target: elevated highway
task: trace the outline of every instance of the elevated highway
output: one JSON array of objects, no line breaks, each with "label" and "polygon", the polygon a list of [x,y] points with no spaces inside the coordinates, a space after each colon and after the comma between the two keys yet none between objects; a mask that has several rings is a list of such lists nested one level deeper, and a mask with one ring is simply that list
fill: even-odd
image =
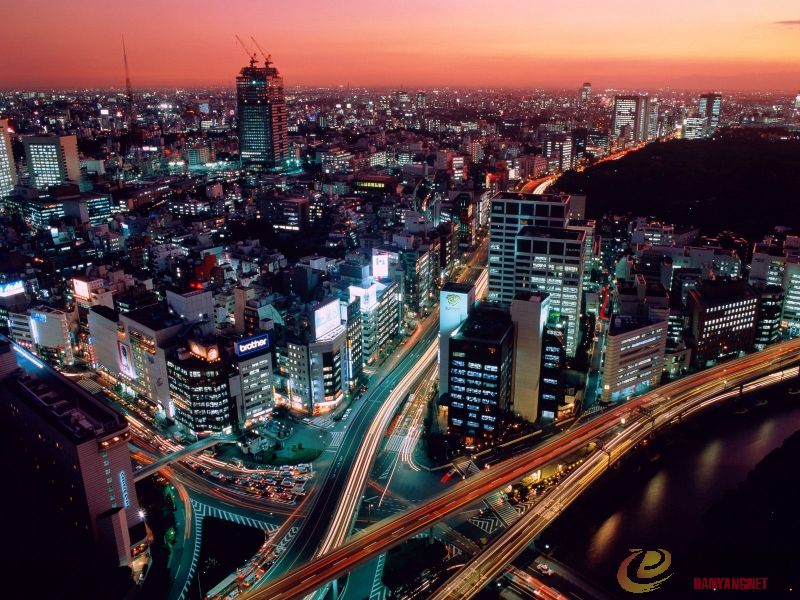
[{"label": "elevated highway", "polygon": [[[723,394],[736,394],[741,387],[757,379],[792,368],[790,376],[797,375],[796,365],[800,364],[800,339],[779,344],[668,384],[574,426],[538,447],[508,459],[452,487],[418,507],[393,516],[364,530],[339,547],[315,557],[312,562],[305,564],[249,593],[245,597],[269,600],[285,600],[301,597],[376,557],[410,537],[428,529],[439,521],[519,479],[547,463],[558,460],[592,441],[602,440],[621,431],[631,431],[613,447],[626,448],[636,444],[633,432],[646,432],[665,422],[682,418]],[[602,457],[586,464],[602,462]],[[606,446],[609,453],[623,451],[610,449]]]}]

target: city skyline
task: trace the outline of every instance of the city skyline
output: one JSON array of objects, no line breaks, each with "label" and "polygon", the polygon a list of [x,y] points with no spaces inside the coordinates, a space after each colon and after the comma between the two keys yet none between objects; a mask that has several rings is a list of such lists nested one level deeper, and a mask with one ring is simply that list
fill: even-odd
[{"label": "city skyline", "polygon": [[[238,5],[224,8],[205,1],[193,6],[192,19],[186,19],[184,4],[141,3],[120,29],[105,26],[106,14],[99,3],[86,3],[80,12],[62,12],[52,0],[39,0],[35,25],[29,18],[31,4],[9,6],[6,18],[15,24],[0,43],[0,70],[5,88],[114,87],[124,84],[121,37],[126,36],[133,87],[230,85],[246,58],[234,37],[237,33],[247,40],[252,34],[272,56],[286,79],[286,87],[312,85],[443,87],[573,87],[586,79],[601,87],[669,87],[681,89],[794,90],[800,77],[800,68],[790,57],[800,55],[800,21],[790,0],[776,0],[765,7],[743,2],[707,2],[697,6],[682,0],[658,20],[648,11],[634,11],[627,0],[565,8],[513,2],[500,11],[487,11],[484,2],[469,0],[454,12],[449,6],[425,5],[414,0],[401,15],[393,15],[387,2],[357,2],[345,7],[321,5],[310,0],[279,6]],[[168,24],[165,35],[155,36],[155,23]],[[48,40],[43,44],[26,44],[32,38]]]}]

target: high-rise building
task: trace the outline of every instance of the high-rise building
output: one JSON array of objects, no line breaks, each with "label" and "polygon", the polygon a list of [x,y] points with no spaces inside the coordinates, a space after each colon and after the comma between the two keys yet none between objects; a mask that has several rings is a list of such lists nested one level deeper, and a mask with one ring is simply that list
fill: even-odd
[{"label": "high-rise building", "polygon": [[218,433],[232,427],[234,414],[229,387],[229,375],[230,363],[221,359],[220,350],[217,344],[210,344],[195,340],[189,340],[187,346],[178,348],[176,353],[167,359],[167,367],[170,395],[175,408],[175,419],[194,434],[207,433]]},{"label": "high-rise building", "polygon": [[570,169],[574,166],[573,147],[573,141],[570,135],[559,133],[553,133],[548,135],[544,143],[543,152],[549,163],[558,171],[565,171]]},{"label": "high-rise building", "polygon": [[490,239],[489,244],[489,288],[488,299],[509,303],[513,300],[516,290],[514,259],[516,251],[516,236],[525,225],[562,228],[568,223],[568,216],[570,209],[570,196],[565,194],[530,194],[507,192],[501,192],[494,195],[491,199]]},{"label": "high-rise building", "polygon": [[518,292],[510,306],[510,314],[515,326],[515,336],[513,370],[513,410],[529,422],[536,422],[540,416],[540,386],[542,363],[543,335],[550,313],[550,298],[546,292]]},{"label": "high-rise building", "polygon": [[243,167],[266,169],[279,168],[288,157],[288,141],[287,112],[282,78],[268,60],[263,67],[256,66],[256,60],[251,60],[250,66],[243,68],[236,80],[237,86],[237,107],[240,159]]},{"label": "high-rise building", "polygon": [[612,318],[608,332],[603,367],[602,399],[607,402],[620,401],[641,393],[659,384],[664,362],[668,329],[668,322],[643,316],[619,315]]},{"label": "high-rise building", "polygon": [[769,345],[778,341],[780,337],[781,318],[784,301],[784,292],[780,285],[770,285],[756,290],[758,297],[758,309],[754,345],[757,350],[763,350]]},{"label": "high-rise building", "polygon": [[719,125],[722,98],[720,93],[709,93],[700,95],[698,107],[698,114],[705,119],[705,126],[710,129],[716,129]]},{"label": "high-rise building", "polygon": [[622,138],[629,142],[638,142],[645,141],[647,137],[649,106],[649,98],[645,96],[634,95],[632,96],[615,96],[614,104],[613,132],[615,137]]},{"label": "high-rise building", "polygon": [[237,419],[240,426],[248,427],[255,422],[266,418],[271,411],[274,403],[272,367],[272,355],[270,351],[269,334],[263,333],[256,336],[242,339],[234,343],[234,354],[232,358],[234,373],[229,384],[231,396],[233,400]]},{"label": "high-rise building", "polygon": [[29,461],[44,486],[50,488],[55,507],[67,522],[74,525],[76,537],[93,539],[106,554],[115,558],[122,565],[129,565],[147,549],[147,533],[139,507],[134,481],[130,454],[127,443],[130,437],[128,423],[124,417],[20,347],[0,340],[0,398],[5,418],[13,424],[9,429],[17,438],[14,442],[19,454],[15,459]]},{"label": "high-rise building", "polygon": [[492,442],[500,434],[511,404],[514,325],[507,311],[496,307],[478,306],[450,336],[448,386],[449,390],[448,431],[459,436],[463,445],[469,448],[479,448]]},{"label": "high-rise building", "polygon": [[517,234],[514,263],[515,290],[546,291],[549,295],[551,311],[561,318],[566,318],[566,347],[568,356],[573,357],[577,348],[582,297],[582,286],[584,263],[585,231],[553,227],[526,226]]},{"label": "high-rise building", "polygon": [[800,335],[800,253],[794,252],[787,253],[784,275],[783,288],[785,296],[782,317],[785,327],[787,327],[789,334],[794,337]]},{"label": "high-rise building", "polygon": [[592,92],[592,86],[590,82],[585,82],[581,88],[580,93],[580,101],[583,105],[587,104],[591,102]]},{"label": "high-rise building", "polygon": [[440,374],[439,383],[439,395],[448,392],[448,372],[449,340],[451,335],[469,315],[475,302],[475,288],[473,284],[449,282],[443,286],[440,295],[439,359]]},{"label": "high-rise building", "polygon": [[16,174],[15,163],[13,155],[9,130],[8,120],[0,119],[0,200],[11,193],[17,181]]},{"label": "high-rise building", "polygon": [[694,344],[693,361],[698,368],[704,368],[724,358],[738,355],[752,350],[754,346],[758,303],[757,295],[745,281],[708,280],[703,282],[699,287],[688,291],[689,307],[692,322],[691,331]]},{"label": "high-rise building", "polygon": [[76,182],[80,179],[80,165],[76,135],[58,136],[30,137],[23,138],[31,185],[41,190],[69,181]]}]

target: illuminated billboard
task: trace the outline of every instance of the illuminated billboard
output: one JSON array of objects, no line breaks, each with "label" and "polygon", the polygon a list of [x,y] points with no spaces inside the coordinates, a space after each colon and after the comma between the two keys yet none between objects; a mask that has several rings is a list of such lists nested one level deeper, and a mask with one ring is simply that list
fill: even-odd
[{"label": "illuminated billboard", "polygon": [[269,338],[267,333],[243,339],[235,343],[234,347],[236,354],[240,357],[245,356],[269,349]]},{"label": "illuminated billboard", "polygon": [[90,294],[89,283],[86,281],[78,279],[73,279],[73,291],[75,298],[82,299],[90,299]]},{"label": "illuminated billboard", "polygon": [[329,333],[341,324],[339,305],[338,299],[334,298],[318,307],[314,311],[314,330],[315,338],[318,339]]},{"label": "illuminated billboard", "polygon": [[349,287],[350,301],[351,303],[356,298],[360,298],[360,305],[361,311],[370,311],[377,302],[377,285],[374,283],[368,287],[352,286]]},{"label": "illuminated billboard", "polygon": [[372,268],[373,276],[380,279],[388,277],[389,257],[387,254],[373,254],[372,259]]},{"label": "illuminated billboard", "polygon": [[0,297],[7,297],[18,294],[24,293],[24,281],[13,281],[11,282],[6,282],[0,283]]},{"label": "illuminated billboard", "polygon": [[119,341],[117,343],[118,347],[118,351],[120,370],[123,374],[132,379],[136,379],[136,374],[133,362],[130,348],[125,344]]}]

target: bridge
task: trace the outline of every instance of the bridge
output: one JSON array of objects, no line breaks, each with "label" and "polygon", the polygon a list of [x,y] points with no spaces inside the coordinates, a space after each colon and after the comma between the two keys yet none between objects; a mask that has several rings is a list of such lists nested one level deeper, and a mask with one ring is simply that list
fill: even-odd
[{"label": "bridge", "polygon": [[[776,373],[790,377],[797,376],[800,362],[800,338],[778,344],[763,350],[670,383],[607,411],[552,438],[542,445],[510,458],[459,483],[419,506],[391,517],[364,530],[342,545],[316,557],[312,562],[305,564],[245,595],[249,599],[287,600],[302,597],[389,550],[406,539],[429,529],[436,523],[548,463],[558,460],[590,443],[627,430],[628,434],[618,436],[613,444],[605,444],[609,462],[634,446],[638,435],[682,418],[703,407],[723,394],[736,395],[749,383]],[[602,454],[596,453],[586,469],[580,471],[581,476],[599,476],[598,459]],[[573,491],[572,500],[585,488],[586,484]]]},{"label": "bridge", "polygon": [[154,474],[163,468],[183,458],[197,453],[214,446],[220,443],[233,441],[233,437],[213,435],[209,437],[201,439],[179,450],[164,456],[147,465],[134,473],[134,481],[138,482]]}]

